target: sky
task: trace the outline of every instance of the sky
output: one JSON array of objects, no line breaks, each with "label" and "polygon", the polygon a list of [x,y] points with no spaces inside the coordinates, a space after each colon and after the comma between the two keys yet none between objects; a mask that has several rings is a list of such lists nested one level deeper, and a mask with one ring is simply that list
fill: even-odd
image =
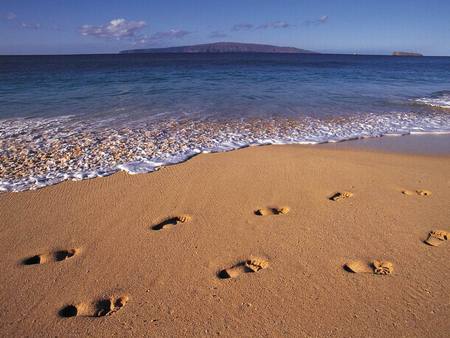
[{"label": "sky", "polygon": [[419,52],[428,55],[450,55],[450,0],[227,0],[43,0],[0,0],[0,54],[54,54],[115,53],[124,49],[163,47],[225,41],[268,44],[296,47],[326,53],[390,54],[395,50]]}]

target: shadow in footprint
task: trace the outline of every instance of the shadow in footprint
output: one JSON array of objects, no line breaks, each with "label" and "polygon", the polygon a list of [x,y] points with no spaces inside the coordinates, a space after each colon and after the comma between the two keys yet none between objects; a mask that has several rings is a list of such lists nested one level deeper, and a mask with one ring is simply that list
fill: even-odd
[{"label": "shadow in footprint", "polygon": [[221,279],[237,278],[240,274],[245,273],[253,273],[265,269],[269,266],[269,262],[267,260],[260,258],[253,258],[248,260],[240,262],[229,268],[221,270],[217,273],[217,277]]},{"label": "shadow in footprint", "polygon": [[170,228],[180,223],[185,223],[191,220],[191,216],[187,215],[182,215],[184,216],[178,216],[170,218],[169,218],[158,224],[152,226],[151,229],[157,231],[168,228]]},{"label": "shadow in footprint", "polygon": [[288,213],[289,213],[290,209],[289,207],[270,207],[268,208],[264,208],[258,209],[253,213],[258,216],[279,215],[284,215]]},{"label": "shadow in footprint", "polygon": [[59,316],[66,318],[74,317],[78,315],[78,310],[76,306],[72,305],[67,305],[69,306],[66,306],[59,311]]},{"label": "shadow in footprint", "polygon": [[351,273],[355,273],[355,271],[350,268],[347,263],[343,265],[343,269],[346,271]]},{"label": "shadow in footprint", "polygon": [[152,230],[158,231],[164,229],[162,228],[173,226],[177,224],[177,218],[170,218],[156,225],[152,226]]},{"label": "shadow in footprint", "polygon": [[35,255],[24,259],[21,262],[22,265],[32,265],[43,264],[51,261],[56,262],[64,261],[65,260],[74,256],[78,253],[78,249],[71,249],[67,250],[59,250],[52,253]]},{"label": "shadow in footprint", "polygon": [[24,265],[30,265],[41,264],[41,255],[37,255],[30,257],[23,260],[22,263]]},{"label": "shadow in footprint", "polygon": [[349,192],[337,192],[328,198],[328,199],[332,201],[338,201],[349,198],[353,196],[353,193]]},{"label": "shadow in footprint", "polygon": [[63,250],[57,251],[54,253],[54,257],[55,261],[62,261],[64,260],[72,257],[77,253],[76,249],[71,249],[69,250]]},{"label": "shadow in footprint", "polygon": [[111,315],[119,310],[124,307],[128,300],[128,296],[122,296],[117,298],[109,297],[111,298],[103,298],[96,301],[88,305],[81,304],[77,305],[68,305],[62,308],[58,313],[60,317],[67,318],[79,316],[88,317],[102,317]]},{"label": "shadow in footprint", "polygon": [[108,315],[112,310],[113,308],[113,304],[111,299],[103,299],[98,301],[95,307],[95,317],[100,317]]},{"label": "shadow in footprint", "polygon": [[420,189],[418,189],[414,191],[406,190],[402,190],[402,194],[403,194],[407,196],[411,196],[415,195],[428,197],[432,195],[432,192],[428,190]]}]

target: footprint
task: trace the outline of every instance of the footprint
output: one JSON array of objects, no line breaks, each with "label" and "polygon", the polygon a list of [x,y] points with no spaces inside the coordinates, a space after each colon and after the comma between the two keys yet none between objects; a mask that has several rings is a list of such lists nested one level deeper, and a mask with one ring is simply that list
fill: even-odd
[{"label": "footprint", "polygon": [[243,273],[250,273],[257,272],[261,270],[265,269],[269,266],[269,262],[262,258],[255,257],[249,259],[245,261],[240,262],[233,266],[227,269],[222,270],[218,273],[218,277],[222,279],[236,278]]},{"label": "footprint", "polygon": [[289,207],[279,207],[281,208],[275,207],[277,208],[262,208],[255,211],[254,213],[259,216],[278,215],[284,215],[288,213],[289,213],[290,209]]},{"label": "footprint", "polygon": [[349,198],[353,196],[353,193],[351,192],[337,192],[330,197],[329,196],[329,200],[334,201],[338,201],[340,200]]},{"label": "footprint", "polygon": [[409,196],[417,195],[422,196],[431,196],[432,194],[432,192],[428,190],[417,189],[419,190],[412,191],[406,190],[402,190],[402,194]]},{"label": "footprint", "polygon": [[371,273],[379,275],[386,275],[390,274],[394,271],[393,264],[388,261],[375,260],[369,264],[365,262],[359,261],[350,261],[344,265],[344,269],[350,272],[357,273]]},{"label": "footprint", "polygon": [[439,246],[445,242],[446,241],[447,241],[450,236],[450,232],[448,232],[444,230],[431,230],[429,234],[427,239],[423,242],[431,246]]},{"label": "footprint", "polygon": [[44,264],[50,262],[58,262],[63,261],[74,256],[79,253],[80,249],[71,249],[67,250],[59,250],[54,252],[42,254],[40,254],[24,259],[22,262],[23,265],[29,265]]},{"label": "footprint", "polygon": [[192,217],[189,215],[182,215],[180,216],[172,217],[167,219],[160,223],[153,226],[152,225],[152,230],[154,230],[158,231],[164,229],[169,229],[176,225],[180,223],[186,223],[192,220]]},{"label": "footprint", "polygon": [[88,317],[99,317],[108,316],[113,314],[117,312],[126,305],[129,299],[130,298],[127,296],[103,298],[95,301],[90,304],[83,304],[83,303],[76,305],[71,304],[64,307],[59,311],[59,316],[66,318],[79,316]]}]

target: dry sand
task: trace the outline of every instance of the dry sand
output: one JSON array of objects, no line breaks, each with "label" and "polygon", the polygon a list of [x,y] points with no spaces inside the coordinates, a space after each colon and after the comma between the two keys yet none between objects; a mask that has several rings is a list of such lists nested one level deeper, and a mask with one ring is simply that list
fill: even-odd
[{"label": "dry sand", "polygon": [[[67,182],[36,191],[0,194],[1,278],[0,332],[2,336],[167,336],[255,336],[420,337],[448,337],[450,332],[450,244],[443,238],[437,247],[423,243],[431,230],[450,230],[450,157],[405,155],[303,146],[265,146],[226,153],[200,155],[182,164],[165,168],[155,173],[130,176],[124,173],[81,182]],[[432,194],[422,195],[417,190],[426,190]],[[340,198],[331,199],[339,191]]]}]

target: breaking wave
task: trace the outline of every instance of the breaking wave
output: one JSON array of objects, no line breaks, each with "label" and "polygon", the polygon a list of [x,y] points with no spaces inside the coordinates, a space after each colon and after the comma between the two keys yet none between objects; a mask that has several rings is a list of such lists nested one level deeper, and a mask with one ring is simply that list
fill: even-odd
[{"label": "breaking wave", "polygon": [[400,135],[419,133],[450,133],[450,114],[438,112],[424,114],[411,112],[378,114],[363,113],[329,118],[304,117],[296,119],[281,118],[277,119],[237,119],[225,121],[195,121],[169,120],[158,122],[144,122],[119,128],[108,127],[110,121],[83,121],[73,117],[13,119],[0,120],[0,191],[21,191],[39,188],[66,180],[78,180],[108,175],[123,170],[131,174],[150,172],[156,170],[162,166],[181,162],[199,153],[228,151],[248,146],[268,144],[314,144],[395,134]]}]

